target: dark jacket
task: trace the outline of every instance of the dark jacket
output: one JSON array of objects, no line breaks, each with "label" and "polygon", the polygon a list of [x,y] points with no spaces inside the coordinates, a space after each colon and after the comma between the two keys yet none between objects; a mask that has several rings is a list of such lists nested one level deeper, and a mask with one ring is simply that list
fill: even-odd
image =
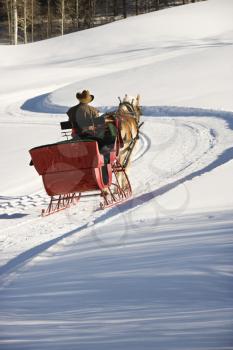
[{"label": "dark jacket", "polygon": [[78,134],[81,134],[87,132],[94,127],[94,119],[99,117],[98,110],[93,107],[83,103],[79,103],[79,104],[70,108],[67,112],[67,114],[72,125],[72,128],[77,130]]}]

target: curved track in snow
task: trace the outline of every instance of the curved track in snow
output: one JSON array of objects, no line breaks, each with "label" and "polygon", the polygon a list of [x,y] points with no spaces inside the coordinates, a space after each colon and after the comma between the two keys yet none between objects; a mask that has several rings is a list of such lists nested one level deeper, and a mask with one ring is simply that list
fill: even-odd
[{"label": "curved track in snow", "polygon": [[[133,165],[131,177],[134,182],[134,178],[139,180],[137,174],[141,167],[152,167],[152,171],[148,169],[147,176],[149,173],[149,179],[155,176],[159,176],[158,182],[162,182],[166,172],[166,177],[170,178],[182,172],[199,160],[211,150],[218,141],[212,130],[209,130],[207,125],[191,121],[174,121],[173,119],[145,118],[145,131],[141,132],[139,141],[133,156]],[[2,197],[0,204],[1,215],[14,215],[14,211],[20,213],[33,207],[39,207],[46,204],[48,200],[46,195],[42,190],[34,194],[12,197]],[[42,123],[40,125],[47,127],[48,123]],[[28,125],[36,125],[33,123],[24,122]],[[155,130],[155,136],[152,135],[151,130]],[[23,125],[20,121],[13,124]],[[56,128],[59,126],[50,124],[49,125]],[[172,158],[169,156],[172,148]]]},{"label": "curved track in snow", "polygon": [[[103,212],[98,210],[99,199],[93,198],[88,203],[85,198],[76,206],[64,212],[45,219],[38,219],[39,212],[48,202],[48,197],[44,192],[40,183],[40,190],[37,183],[36,191],[29,194],[17,196],[1,196],[0,201],[0,215],[4,222],[1,231],[4,235],[6,252],[2,257],[2,264],[7,263],[13,257],[11,267],[28,260],[27,250],[35,248],[32,257],[42,251],[36,249],[37,245],[52,241],[57,238],[56,242],[66,237],[66,232],[73,232],[88,227],[89,223],[99,225],[135,209],[139,206],[146,205],[148,201],[169,191],[190,178],[195,174],[200,175],[202,170],[218,159],[219,155],[227,148],[227,143],[224,141],[228,132],[224,120],[216,118],[216,111],[211,117],[207,111],[207,117],[196,115],[193,111],[191,116],[186,117],[177,115],[173,116],[158,116],[157,109],[150,109],[150,114],[141,118],[145,122],[141,132],[140,139],[134,152],[130,176],[134,192],[133,198],[117,208],[109,209]],[[40,126],[40,134],[49,125],[51,130],[58,130],[58,121],[51,122],[51,118],[42,116],[42,121],[37,116],[35,123]],[[25,126],[36,126],[32,121],[26,118],[31,114],[21,110],[15,105],[9,108],[11,114],[16,107],[18,117],[12,124],[18,125],[22,122],[17,120],[23,112]],[[19,226],[22,233],[22,246],[18,241],[16,231]],[[37,222],[37,238],[27,232],[34,232],[34,222]],[[17,261],[17,255],[21,250],[25,250],[25,254]],[[43,246],[43,250],[50,246],[49,242]],[[14,248],[14,240],[18,243],[18,248]],[[32,172],[33,177],[37,176],[36,172]],[[3,267],[4,274],[8,269]],[[177,112],[175,108],[169,111]],[[53,224],[56,216],[56,225]]]}]

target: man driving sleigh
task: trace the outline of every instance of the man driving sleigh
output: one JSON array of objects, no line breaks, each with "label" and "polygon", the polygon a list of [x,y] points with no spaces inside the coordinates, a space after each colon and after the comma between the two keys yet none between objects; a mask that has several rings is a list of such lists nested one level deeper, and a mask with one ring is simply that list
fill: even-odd
[{"label": "man driving sleigh", "polygon": [[76,97],[80,103],[70,108],[67,112],[68,117],[70,122],[72,126],[72,137],[74,138],[78,136],[80,137],[87,136],[94,136],[96,129],[95,124],[95,119],[99,117],[99,113],[97,109],[88,104],[94,100],[94,95],[91,95],[88,90],[83,90],[82,93],[77,92]]},{"label": "man driving sleigh", "polygon": [[67,111],[67,115],[72,126],[72,136],[73,140],[91,139],[97,141],[101,152],[111,149],[114,145],[116,136],[119,135],[115,122],[113,122],[113,118],[109,116],[99,116],[99,111],[95,108],[89,105],[94,99],[94,95],[90,94],[89,90],[83,90],[82,93],[78,92],[75,97],[79,100],[79,104],[72,107]]}]

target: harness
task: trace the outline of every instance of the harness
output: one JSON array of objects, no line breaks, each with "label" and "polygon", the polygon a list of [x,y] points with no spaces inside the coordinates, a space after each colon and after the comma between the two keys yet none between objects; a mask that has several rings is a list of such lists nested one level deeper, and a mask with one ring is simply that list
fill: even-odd
[{"label": "harness", "polygon": [[[137,126],[137,133],[135,137],[133,137],[133,134],[131,129],[130,128],[131,136],[131,140],[129,144],[126,148],[121,151],[121,154],[126,154],[122,165],[124,169],[125,168],[126,168],[129,162],[131,154],[139,137],[139,130],[143,124],[143,123],[138,124],[138,122],[135,117],[135,121]],[[124,114],[122,114],[118,112],[113,112],[115,113],[111,113],[111,117],[113,117],[115,130],[117,131],[117,135],[116,136],[118,141],[117,144],[117,154],[119,154],[119,149],[124,147],[124,140],[122,139],[121,132],[121,125],[125,118],[124,119]],[[133,111],[133,106],[128,102],[123,102],[125,103],[121,103],[121,105],[126,105],[127,103],[127,107],[128,111],[132,110]],[[135,115],[135,112],[134,112],[129,113]]]}]

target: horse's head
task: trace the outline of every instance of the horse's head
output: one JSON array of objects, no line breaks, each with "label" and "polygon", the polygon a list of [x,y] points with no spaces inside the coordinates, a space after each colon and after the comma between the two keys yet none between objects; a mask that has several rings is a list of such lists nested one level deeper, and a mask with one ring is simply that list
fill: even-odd
[{"label": "horse's head", "polygon": [[118,109],[114,112],[107,113],[104,115],[105,123],[109,128],[112,124],[115,128],[116,132],[120,134],[122,141],[123,139],[124,143],[126,148],[130,142],[138,136],[138,129],[140,118],[141,113],[140,102],[140,97],[138,94],[136,97],[125,95],[126,96],[122,99],[119,98],[120,102]]},{"label": "horse's head", "polygon": [[130,96],[126,94],[122,100],[119,96],[119,100],[120,102],[118,108],[118,113],[124,113],[129,114],[135,117],[138,122],[141,114],[140,99],[140,95],[138,94],[135,98],[134,96]]}]

